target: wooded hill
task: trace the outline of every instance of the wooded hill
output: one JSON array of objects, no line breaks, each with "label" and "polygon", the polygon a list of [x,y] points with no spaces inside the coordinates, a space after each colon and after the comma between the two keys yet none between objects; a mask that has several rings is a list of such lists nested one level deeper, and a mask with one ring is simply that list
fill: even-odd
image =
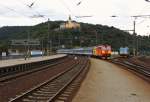
[{"label": "wooded hill", "polygon": [[79,29],[74,29],[58,30],[59,27],[61,23],[64,23],[64,21],[49,21],[50,26],[49,33],[48,32],[48,22],[43,23],[33,26],[8,26],[0,28],[0,49],[2,50],[7,49],[9,44],[10,44],[10,40],[17,39],[27,39],[29,36],[31,40],[32,39],[39,39],[42,43],[43,41],[43,47],[46,47],[47,45],[48,37],[49,35],[49,42],[51,39],[52,43],[52,46],[55,48],[60,48],[63,46],[67,47],[65,48],[80,47],[87,47],[94,46],[100,44],[108,44],[112,46],[113,50],[118,50],[120,47],[127,46],[131,49],[134,47],[139,49],[139,51],[150,51],[150,37],[148,36],[140,36],[132,35],[128,33],[113,27],[110,27],[102,25],[96,25],[84,23],[79,23],[81,24],[81,28]]}]

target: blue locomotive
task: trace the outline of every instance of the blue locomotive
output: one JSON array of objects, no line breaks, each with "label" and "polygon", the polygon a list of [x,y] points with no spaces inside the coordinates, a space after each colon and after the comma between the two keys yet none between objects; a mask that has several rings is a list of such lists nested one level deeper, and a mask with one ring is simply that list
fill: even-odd
[{"label": "blue locomotive", "polygon": [[119,55],[125,57],[129,57],[130,54],[129,49],[128,47],[120,47],[119,51]]}]

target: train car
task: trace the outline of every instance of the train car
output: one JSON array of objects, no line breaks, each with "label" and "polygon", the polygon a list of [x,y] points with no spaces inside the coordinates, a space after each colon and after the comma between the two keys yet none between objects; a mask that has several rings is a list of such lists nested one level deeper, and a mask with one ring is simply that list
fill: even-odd
[{"label": "train car", "polygon": [[60,49],[56,51],[58,54],[73,54],[73,49]]},{"label": "train car", "polygon": [[73,49],[73,53],[76,54],[77,54],[80,55],[78,54],[83,55],[87,55],[91,56],[93,53],[93,47],[87,47],[85,48],[79,48]]},{"label": "train car", "polygon": [[111,48],[111,46],[109,45],[98,45],[100,46],[88,47],[81,48],[67,49],[61,49],[57,50],[57,53],[72,54],[81,55],[85,55],[92,56],[100,58],[105,58],[106,59],[111,56],[111,51],[112,53]]},{"label": "train car", "polygon": [[110,45],[106,45],[106,56],[109,57],[110,57],[112,53],[111,46]]},{"label": "train car", "polygon": [[84,55],[92,55],[93,53],[92,54],[93,48],[94,47],[87,47],[85,48],[81,48],[67,49],[61,49],[57,50],[58,55],[59,54],[63,54],[61,53],[66,54],[71,54]]},{"label": "train car", "polygon": [[129,48],[127,47],[120,47],[119,51],[119,55],[125,57],[129,57]]},{"label": "train car", "polygon": [[93,55],[100,58],[105,58],[106,59],[111,56],[111,46],[107,45],[100,45],[93,48]]}]

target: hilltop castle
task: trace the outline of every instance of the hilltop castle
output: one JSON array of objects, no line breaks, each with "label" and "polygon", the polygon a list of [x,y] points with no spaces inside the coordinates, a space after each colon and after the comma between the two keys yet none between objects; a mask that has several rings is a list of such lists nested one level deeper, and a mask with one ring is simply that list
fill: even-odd
[{"label": "hilltop castle", "polygon": [[67,22],[65,23],[60,24],[60,29],[76,29],[80,28],[80,24],[74,21],[73,22],[70,15],[69,18]]}]

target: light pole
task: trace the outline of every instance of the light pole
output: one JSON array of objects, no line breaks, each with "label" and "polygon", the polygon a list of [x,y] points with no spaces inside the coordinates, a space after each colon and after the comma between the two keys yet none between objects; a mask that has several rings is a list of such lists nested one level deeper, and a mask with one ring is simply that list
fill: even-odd
[{"label": "light pole", "polygon": [[47,43],[47,57],[49,54],[51,42],[49,38],[50,38],[50,26],[49,21],[50,21],[48,17],[48,30]]},{"label": "light pole", "polygon": [[96,46],[98,43],[98,35],[96,30],[94,30],[95,32],[96,42]]},{"label": "light pole", "polygon": [[[134,54],[134,56],[138,54],[138,49],[137,49],[138,47],[137,46],[138,46],[138,43],[136,37],[135,27],[136,27],[136,19],[137,19],[137,16],[131,16],[134,17],[134,21],[133,21],[133,54]],[[137,45],[137,46],[136,46]]]},{"label": "light pole", "polygon": [[30,55],[30,44],[29,46],[30,38],[30,27],[28,30],[28,34],[27,43],[28,41],[27,49],[28,47],[27,52],[27,56],[29,59]]},{"label": "light pole", "polygon": [[25,52],[24,57],[26,61],[27,58],[27,43],[28,43],[26,39],[24,42]]}]

